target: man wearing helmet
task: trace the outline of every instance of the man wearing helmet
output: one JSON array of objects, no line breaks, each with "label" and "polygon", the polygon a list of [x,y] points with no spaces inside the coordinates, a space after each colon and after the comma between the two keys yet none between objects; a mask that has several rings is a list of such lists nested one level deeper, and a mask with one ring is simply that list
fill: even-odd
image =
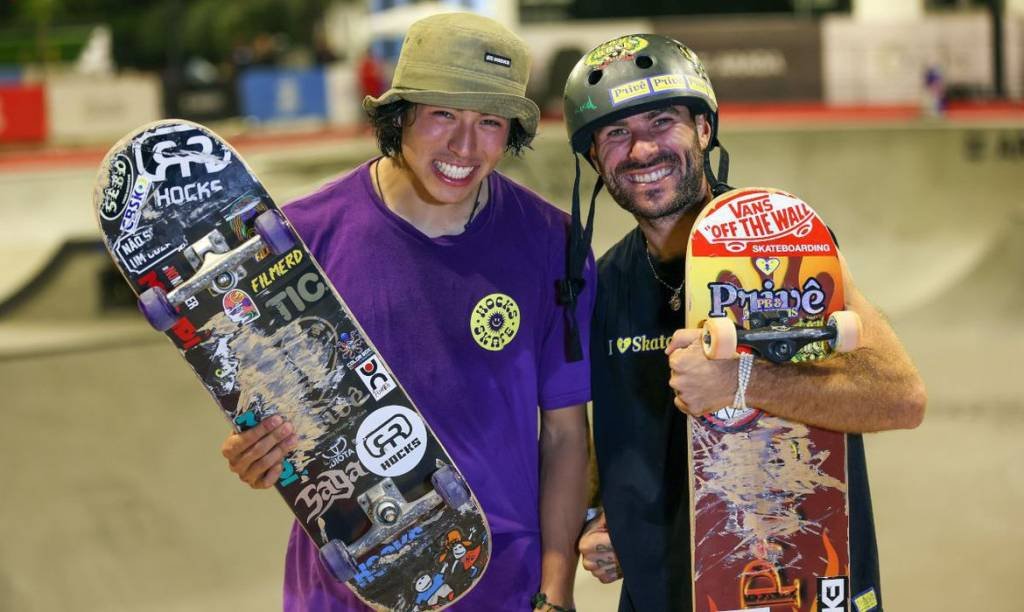
[{"label": "man wearing helmet", "polygon": [[[686,415],[697,416],[730,406],[737,383],[737,360],[710,361],[704,357],[697,330],[680,329],[685,247],[696,216],[712,196],[725,191],[728,158],[723,149],[717,178],[712,171],[709,154],[718,143],[718,104],[709,78],[697,55],[674,39],[645,34],[622,37],[602,44],[582,58],[569,77],[565,91],[565,116],[573,152],[584,157],[600,174],[594,196],[604,183],[617,203],[633,215],[639,224],[598,261],[598,293],[591,332],[594,430],[603,512],[588,524],[578,545],[586,568],[605,583],[624,577],[619,610],[691,610]],[[851,524],[851,593],[872,592],[880,602],[877,555],[861,432],[916,427],[924,416],[925,392],[918,373],[891,328],[846,277],[847,308],[859,313],[865,328],[862,349],[824,362],[777,365],[758,359],[745,394],[750,405],[788,419],[848,433],[848,475]],[[584,253],[593,219],[580,223],[578,181],[573,196],[574,228],[570,252]],[[570,279],[581,276],[570,266]]]},{"label": "man wearing helmet", "polygon": [[[284,208],[287,215],[466,478],[486,513],[491,531],[490,562],[478,585],[453,607],[457,610],[571,609],[577,537],[585,508],[586,432],[584,405],[589,398],[588,359],[571,360],[566,354],[566,335],[577,342],[577,354],[587,356],[587,327],[572,334],[572,315],[588,322],[595,285],[591,263],[584,289],[560,305],[556,285],[563,275],[568,218],[553,206],[493,170],[505,153],[526,147],[536,130],[539,110],[525,95],[530,57],[523,42],[500,24],[480,16],[462,13],[431,16],[416,23],[407,32],[390,91],[363,100],[383,154]],[[317,547],[295,523],[285,563],[284,608],[289,611],[366,610],[345,585],[332,579],[319,562]],[[274,416],[249,431],[230,435],[222,447],[232,471],[253,488],[268,488],[278,479],[282,457],[297,443],[290,424]],[[443,584],[427,577],[419,592],[423,602],[439,602]]]}]

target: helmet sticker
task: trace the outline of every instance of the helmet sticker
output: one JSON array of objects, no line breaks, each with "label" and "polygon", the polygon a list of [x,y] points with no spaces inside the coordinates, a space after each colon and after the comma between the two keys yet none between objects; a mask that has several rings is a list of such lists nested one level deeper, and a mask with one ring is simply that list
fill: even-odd
[{"label": "helmet sticker", "polygon": [[697,77],[691,76],[687,77],[688,89],[702,94],[710,99],[717,105],[717,100],[715,95],[707,80],[701,79]]},{"label": "helmet sticker", "polygon": [[685,93],[698,94],[713,98],[713,94],[706,83],[695,77],[685,77],[674,74],[665,74],[643,79],[635,80],[609,90],[610,100],[613,107],[629,101],[667,91],[679,91]]},{"label": "helmet sticker", "polygon": [[591,111],[598,110],[598,107],[595,105],[590,96],[588,96],[586,102],[580,105],[576,109],[576,114],[582,113],[586,111]]},{"label": "helmet sticker", "polygon": [[613,88],[609,91],[611,100],[611,104],[615,106],[632,99],[648,96],[652,93],[650,83],[648,79],[638,79]]},{"label": "helmet sticker", "polygon": [[648,46],[648,42],[645,38],[630,35],[618,38],[603,44],[591,51],[585,58],[585,63],[591,67],[603,68],[614,61],[631,58],[634,54]]},{"label": "helmet sticker", "polygon": [[686,90],[687,86],[682,76],[674,74],[666,74],[650,78],[653,91],[680,90]]}]

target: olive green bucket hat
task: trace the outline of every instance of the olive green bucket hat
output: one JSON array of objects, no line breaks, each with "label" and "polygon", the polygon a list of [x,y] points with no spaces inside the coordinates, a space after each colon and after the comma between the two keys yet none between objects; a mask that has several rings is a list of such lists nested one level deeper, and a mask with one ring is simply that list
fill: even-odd
[{"label": "olive green bucket hat", "polygon": [[539,112],[537,105],[525,96],[529,74],[530,60],[525,42],[495,20],[471,13],[447,13],[424,18],[410,27],[405,37],[390,89],[377,98],[367,96],[363,101],[363,109],[370,112],[379,106],[402,99],[415,103],[469,110],[517,119],[531,137],[536,134]]}]

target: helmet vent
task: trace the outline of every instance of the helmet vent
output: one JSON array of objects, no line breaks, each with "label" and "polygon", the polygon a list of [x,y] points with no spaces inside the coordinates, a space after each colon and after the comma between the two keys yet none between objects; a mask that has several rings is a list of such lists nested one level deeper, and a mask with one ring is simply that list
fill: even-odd
[{"label": "helmet vent", "polygon": [[603,71],[599,69],[590,72],[588,76],[588,83],[591,85],[595,85],[602,79],[603,75]]},{"label": "helmet vent", "polygon": [[643,69],[647,69],[651,68],[654,62],[650,56],[645,55],[641,55],[636,57],[634,61],[637,67]]}]

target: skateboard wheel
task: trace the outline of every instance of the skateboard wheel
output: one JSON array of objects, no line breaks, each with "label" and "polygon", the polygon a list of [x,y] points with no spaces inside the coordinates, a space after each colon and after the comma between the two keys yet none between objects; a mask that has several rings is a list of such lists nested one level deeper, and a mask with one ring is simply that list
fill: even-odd
[{"label": "skateboard wheel", "polygon": [[836,311],[830,315],[828,325],[835,330],[835,338],[829,342],[833,352],[842,353],[853,351],[860,346],[863,329],[861,320],[858,314],[852,311]]},{"label": "skateboard wheel", "polygon": [[289,227],[275,211],[269,210],[260,214],[255,221],[255,228],[258,234],[273,254],[280,255],[292,249],[295,245],[296,241]]},{"label": "skateboard wheel", "polygon": [[322,562],[334,578],[340,582],[347,582],[356,574],[357,568],[354,560],[351,554],[343,542],[336,540],[331,540],[320,549],[320,554]]},{"label": "skateboard wheel", "polygon": [[459,474],[450,465],[446,465],[435,472],[431,477],[432,484],[446,505],[454,509],[458,509],[470,501],[470,494],[468,489]]},{"label": "skateboard wheel", "polygon": [[725,317],[714,317],[706,320],[703,326],[702,343],[705,356],[709,359],[726,359],[731,358],[735,355],[737,346],[737,334],[735,324],[729,319]]},{"label": "skateboard wheel", "polygon": [[163,332],[172,328],[180,318],[176,308],[169,300],[165,291],[158,287],[151,287],[139,295],[138,306],[140,311],[152,327]]}]

